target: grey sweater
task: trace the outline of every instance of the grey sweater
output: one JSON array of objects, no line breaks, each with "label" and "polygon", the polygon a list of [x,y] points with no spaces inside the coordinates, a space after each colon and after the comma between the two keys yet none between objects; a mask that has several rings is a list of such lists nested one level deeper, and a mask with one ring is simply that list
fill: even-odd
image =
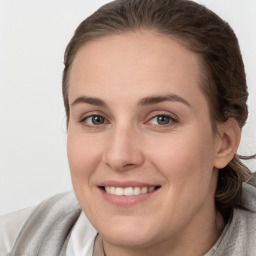
[{"label": "grey sweater", "polygon": [[[73,193],[65,193],[53,197],[40,204],[32,213],[23,226],[15,242],[12,250],[8,256],[62,256],[66,255],[67,244],[73,227],[81,212],[79,205]],[[241,209],[235,208],[233,217],[230,221],[222,237],[214,256],[256,256],[256,188],[247,184],[243,184],[243,189],[242,200],[243,206],[247,209]],[[93,256],[104,256],[101,239],[98,236],[95,242]]]},{"label": "grey sweater", "polygon": [[243,184],[242,201],[243,206],[247,209],[235,209],[234,212],[233,217],[227,230],[214,256],[256,256],[256,188],[252,186],[247,184]]}]

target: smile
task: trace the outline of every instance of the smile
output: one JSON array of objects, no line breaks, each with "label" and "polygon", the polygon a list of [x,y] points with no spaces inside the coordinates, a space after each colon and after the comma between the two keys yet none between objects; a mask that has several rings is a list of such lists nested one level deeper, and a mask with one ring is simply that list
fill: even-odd
[{"label": "smile", "polygon": [[152,192],[158,188],[157,186],[145,187],[125,187],[127,188],[120,187],[106,186],[102,188],[109,194],[115,195],[118,196],[134,196],[142,194],[144,194]]},{"label": "smile", "polygon": [[98,185],[99,191],[100,191],[103,198],[108,202],[116,206],[126,207],[130,207],[134,205],[136,205],[145,201],[152,197],[160,190],[161,186],[162,185],[155,185],[151,183],[151,184],[135,181],[119,181],[107,180],[109,181],[105,181]]}]

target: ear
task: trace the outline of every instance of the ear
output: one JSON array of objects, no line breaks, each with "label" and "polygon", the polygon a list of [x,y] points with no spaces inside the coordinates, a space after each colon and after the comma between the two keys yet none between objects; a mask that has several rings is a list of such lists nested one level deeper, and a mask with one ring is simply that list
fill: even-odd
[{"label": "ear", "polygon": [[218,125],[218,135],[216,136],[219,136],[217,146],[217,150],[215,159],[214,163],[214,167],[218,169],[224,168],[233,158],[237,151],[240,142],[241,136],[241,130],[237,122],[234,118],[230,118],[224,123],[222,123]]}]

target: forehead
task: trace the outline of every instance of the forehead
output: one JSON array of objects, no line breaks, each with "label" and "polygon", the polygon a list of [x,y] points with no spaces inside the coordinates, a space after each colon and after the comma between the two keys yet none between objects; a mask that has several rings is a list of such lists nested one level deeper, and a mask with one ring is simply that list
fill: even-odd
[{"label": "forehead", "polygon": [[189,95],[195,91],[199,90],[200,76],[200,57],[192,52],[179,45],[175,40],[151,31],[145,31],[141,32],[131,32],[118,35],[111,35],[88,42],[79,49],[74,59],[70,74],[69,87],[69,102],[80,93],[100,93],[111,96],[111,93],[116,92],[128,91],[146,92],[149,87],[152,94],[157,93],[173,93],[177,94],[182,93],[184,96]]}]

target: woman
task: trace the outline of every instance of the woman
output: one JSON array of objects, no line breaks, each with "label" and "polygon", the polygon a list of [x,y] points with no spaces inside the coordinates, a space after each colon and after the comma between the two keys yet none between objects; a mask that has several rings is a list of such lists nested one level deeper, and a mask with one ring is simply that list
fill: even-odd
[{"label": "woman", "polygon": [[[203,6],[187,0],[117,0],[104,6],[80,24],[66,49],[63,77],[63,95],[67,118],[67,130],[68,138],[67,149],[72,181],[76,198],[70,193],[55,196],[32,209],[26,216],[15,222],[16,214],[1,226],[7,240],[4,253],[10,251],[9,255],[164,255],[256,255],[256,221],[256,189],[251,185],[254,181],[251,172],[240,161],[236,152],[240,142],[241,130],[247,118],[247,92],[244,68],[237,39],[229,25]],[[17,227],[12,238],[7,237],[13,225]]]}]

